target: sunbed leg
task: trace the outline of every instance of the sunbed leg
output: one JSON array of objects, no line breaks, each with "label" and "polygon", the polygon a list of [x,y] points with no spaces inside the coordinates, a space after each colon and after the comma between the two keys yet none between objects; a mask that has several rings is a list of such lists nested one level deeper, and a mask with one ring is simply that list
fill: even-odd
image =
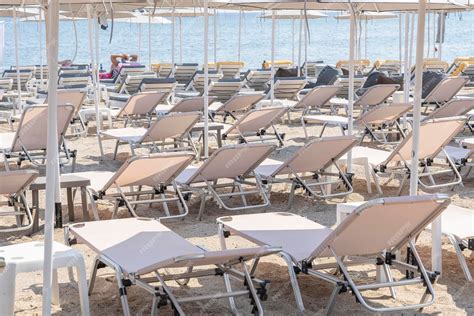
[{"label": "sunbed leg", "polygon": [[370,195],[372,193],[371,182],[371,174],[370,172],[371,168],[369,162],[368,164],[368,160],[365,159],[364,165],[367,189],[367,191]]},{"label": "sunbed leg", "polygon": [[203,192],[203,193],[199,194],[201,195],[200,210],[199,208],[198,220],[201,220],[204,211],[206,200],[207,194]]},{"label": "sunbed leg", "polygon": [[[243,193],[244,191],[241,184],[237,182],[235,182],[235,185],[238,187],[240,192]],[[245,197],[246,196],[242,194],[241,196],[242,202],[244,206],[247,206],[247,202]]]},{"label": "sunbed leg", "polygon": [[117,139],[114,151],[113,160],[115,160],[117,155],[119,145],[120,141],[118,140]]},{"label": "sunbed leg", "polygon": [[123,311],[124,316],[130,316],[130,309],[129,311],[127,292],[125,285],[123,283],[124,280],[122,279],[123,275],[120,268],[117,266],[114,267],[116,273],[116,277],[119,288],[119,293],[122,305]]},{"label": "sunbed leg", "polygon": [[296,303],[298,308],[301,312],[305,310],[299,286],[292,259],[285,253],[284,252],[280,252],[279,254],[286,262],[289,274],[290,280],[294,294]]},{"label": "sunbed leg", "polygon": [[404,174],[400,182],[399,188],[399,192],[398,190],[397,194],[399,197],[402,193],[403,189],[403,187],[405,183],[408,178],[408,174]]},{"label": "sunbed leg", "polygon": [[[223,276],[226,289],[226,290],[228,293],[232,292],[229,275],[226,273],[224,273]],[[231,296],[227,299],[229,299],[229,303],[231,310],[234,315],[238,315],[238,313],[234,298]]]},{"label": "sunbed leg", "polygon": [[175,311],[176,312],[180,315],[185,315],[185,314],[176,298],[172,293],[172,292],[167,285],[164,280],[162,276],[157,272],[155,272],[155,274],[162,286],[164,292],[165,292]]},{"label": "sunbed leg", "polygon": [[306,141],[308,138],[308,134],[304,118],[303,114],[301,117],[301,122],[305,136]]},{"label": "sunbed leg", "polygon": [[380,181],[379,183],[378,177],[374,170],[369,165],[369,169],[371,173],[374,180],[374,181],[378,194],[383,195],[383,192],[380,186]]},{"label": "sunbed leg", "polygon": [[[165,211],[166,216],[170,216],[170,214],[167,202],[163,202],[162,204],[164,209],[164,213]],[[166,197],[165,194],[161,193],[163,194],[160,195],[163,200]]]},{"label": "sunbed leg", "polygon": [[[383,266],[384,273],[386,278],[389,282],[393,282],[393,278],[391,273],[390,268],[387,264],[384,263]],[[394,287],[390,287],[389,289],[392,297],[394,299],[398,298],[397,297],[396,291]]]},{"label": "sunbed leg", "polygon": [[468,282],[472,282],[472,276],[467,265],[464,255],[455,236],[451,234],[447,234],[447,236],[455,249],[458,259],[458,260],[463,271],[465,277]]},{"label": "sunbed leg", "polygon": [[294,200],[296,185],[296,183],[294,182],[292,182],[291,189],[290,188],[290,193],[287,206],[287,210],[291,209],[291,206]]},{"label": "sunbed leg", "polygon": [[242,259],[241,263],[244,274],[246,280],[247,286],[252,297],[254,305],[254,308],[256,308],[259,316],[263,316],[263,308],[252,281],[252,279],[248,271],[248,269],[244,261]]},{"label": "sunbed leg", "polygon": [[96,256],[96,257],[93,264],[91,275],[89,280],[88,293],[89,297],[92,294],[96,278],[97,274],[97,272],[100,262],[100,260],[98,256]]},{"label": "sunbed leg", "polygon": [[329,315],[331,314],[334,307],[337,296],[340,293],[341,289],[343,286],[339,284],[336,284],[332,292],[328,302],[325,309],[325,315]]},{"label": "sunbed leg", "polygon": [[325,122],[322,127],[322,129],[318,137],[321,138],[326,128],[327,124]]}]

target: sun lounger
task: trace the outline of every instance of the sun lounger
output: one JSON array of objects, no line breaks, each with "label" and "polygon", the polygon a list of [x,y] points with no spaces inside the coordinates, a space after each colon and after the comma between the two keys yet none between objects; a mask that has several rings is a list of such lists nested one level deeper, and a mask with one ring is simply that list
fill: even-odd
[{"label": "sun lounger", "polygon": [[104,139],[114,139],[116,142],[113,158],[115,161],[119,145],[124,143],[129,145],[131,150],[132,155],[135,155],[135,149],[141,147],[148,147],[150,151],[158,152],[171,151],[180,151],[191,150],[198,153],[189,134],[192,127],[201,119],[202,112],[188,112],[186,113],[173,113],[160,117],[148,128],[138,127],[140,128],[128,127],[101,131],[100,142]]},{"label": "sun lounger", "polygon": [[[178,176],[176,180],[185,190],[199,194],[201,198],[201,203],[199,211],[198,219],[201,219],[204,211],[207,196],[211,196],[221,208],[231,211],[235,211],[265,207],[269,205],[269,200],[262,186],[258,175],[253,172],[256,167],[273,152],[275,146],[267,144],[241,144],[222,147],[218,149],[199,167],[191,166],[187,168]],[[260,197],[262,201],[254,204],[249,204],[247,200],[246,196],[256,196]],[[237,199],[241,199],[243,205],[234,205],[228,203],[232,198]],[[220,192],[221,189],[225,190],[231,188],[233,192]],[[252,177],[256,181],[250,181]],[[245,190],[244,186],[250,189]]]},{"label": "sun lounger", "polygon": [[161,63],[163,64],[159,64],[159,68],[157,72],[158,77],[161,78],[169,78],[171,75],[173,71],[174,67],[174,65],[170,63]]},{"label": "sun lounger", "polygon": [[[365,74],[368,69],[369,68],[371,63],[370,60],[366,59],[362,59],[358,60],[354,60],[354,69],[357,74]],[[349,60],[339,60],[336,64],[336,68],[340,69],[344,69],[349,72]]]},{"label": "sun lounger", "polygon": [[[93,213],[96,220],[100,220],[97,210],[96,204],[96,200],[108,200],[114,202],[114,207],[112,217],[115,218],[120,206],[125,206],[131,215],[137,217],[136,211],[137,205],[146,205],[151,206],[154,202],[163,205],[164,215],[159,218],[163,219],[180,218],[186,216],[188,212],[188,208],[180,189],[176,184],[175,179],[194,159],[194,155],[190,153],[158,153],[147,155],[137,156],[127,159],[117,172],[103,171],[94,171],[74,173],[76,175],[90,180],[91,184],[87,189]],[[172,215],[169,208],[169,203],[176,203],[180,214]]]},{"label": "sun lounger", "polygon": [[[394,143],[398,143],[398,141],[389,140],[389,135],[400,136],[400,140],[405,136],[405,132],[398,122],[400,118],[412,109],[412,105],[403,103],[399,104],[381,104],[362,114],[352,122],[355,128],[360,128],[361,135],[360,144],[368,134],[373,140],[385,144]],[[349,118],[342,116],[320,114],[322,115],[307,115],[303,117],[303,125],[306,139],[308,136],[306,124],[311,123],[322,125],[322,129],[319,135],[321,138],[327,126],[336,126],[340,128],[343,136],[345,135],[348,128]]]},{"label": "sun lounger", "polygon": [[[338,92],[336,96],[339,98],[344,99],[348,99],[349,91],[349,80],[348,76],[339,76],[334,84],[342,87],[341,88]],[[361,76],[355,76],[354,79],[354,92],[356,91],[364,85],[365,81],[366,78],[364,76],[360,75]]]},{"label": "sun lounger", "polygon": [[468,249],[474,252],[474,210],[452,205],[451,205],[442,213],[441,220],[441,230],[444,235],[447,236],[454,248],[465,277],[467,281],[472,282],[472,277],[463,252],[464,249]]},{"label": "sun lounger", "polygon": [[209,109],[214,117],[217,115],[223,116],[223,121],[225,124],[227,117],[231,116],[235,121],[238,116],[243,114],[247,112],[259,102],[263,99],[264,95],[260,93],[253,93],[251,94],[234,94],[230,99],[223,103],[221,102],[217,102],[213,103]]},{"label": "sun lounger", "polygon": [[13,87],[13,79],[11,78],[0,78],[0,89],[4,91],[4,92],[9,91],[11,91]]},{"label": "sun lounger", "polygon": [[228,101],[233,95],[238,94],[242,87],[242,82],[238,79],[222,79],[218,81],[213,81],[210,83],[208,92],[209,96],[214,97],[218,100],[216,101],[224,102]]},{"label": "sun lounger", "polygon": [[217,68],[218,72],[221,72],[223,76],[223,79],[232,79],[239,78],[241,69],[245,66],[243,62],[218,62],[217,64]]},{"label": "sun lounger", "polygon": [[245,74],[243,80],[243,84],[246,88],[253,89],[257,91],[264,91],[268,89],[270,80],[271,80],[271,69],[254,69],[252,70],[248,70]]},{"label": "sun lounger", "polygon": [[18,73],[19,73],[21,90],[25,91],[26,89],[26,84],[33,76],[33,71],[30,69],[19,69],[17,73],[17,70],[4,70],[3,75],[2,77],[6,79],[12,79],[13,83],[12,90],[16,90],[18,89],[17,84]]},{"label": "sun lounger", "polygon": [[[176,113],[195,112],[199,112],[204,113],[204,97],[200,96],[192,97],[180,99],[177,103],[173,105],[165,104],[160,104],[156,109],[157,115],[165,115],[169,113]],[[210,108],[210,105],[215,101],[215,97],[208,97],[208,108]]]},{"label": "sun lounger", "polygon": [[[285,115],[289,108],[282,106],[277,107],[268,107],[252,110],[242,115],[231,125],[227,125],[222,135],[222,140],[233,140],[238,139],[239,142],[248,143],[254,141],[259,141],[263,142],[272,139],[276,139],[281,147],[283,144],[285,134],[279,134],[274,124],[280,120]],[[270,127],[274,130],[272,134],[267,131]],[[257,137],[257,139],[253,139],[253,137]]]},{"label": "sun lounger", "polygon": [[[290,111],[302,111],[300,122],[301,121],[302,125],[306,132],[303,119],[305,115],[315,112],[321,114],[322,110],[330,104],[330,100],[335,96],[340,88],[340,86],[332,85],[321,85],[307,91],[303,90],[299,97],[298,96],[299,101],[294,101],[293,105],[290,102]],[[330,112],[335,114],[333,108],[330,108]]]},{"label": "sun lounger", "polygon": [[[274,98],[281,100],[296,100],[299,92],[305,87],[306,83],[306,79],[303,77],[274,77],[275,82],[274,87]],[[271,88],[268,88],[267,93],[267,99],[271,99]]]},{"label": "sun lounger", "polygon": [[400,74],[401,69],[401,65],[400,60],[379,60],[375,61],[373,66],[374,66],[373,70],[376,70],[381,72],[386,73],[390,76],[394,74]]},{"label": "sun lounger", "polygon": [[172,75],[171,76],[177,80],[178,84],[185,84],[191,80],[191,79],[194,74],[198,69],[198,64],[196,63],[185,63],[181,64],[175,64]]},{"label": "sun lounger", "polygon": [[[363,94],[354,99],[353,109],[360,107],[363,112],[368,111],[372,107],[386,102],[400,87],[398,84],[380,84],[369,87],[365,90]],[[331,100],[331,104],[336,107],[343,106],[347,114],[349,104],[348,99],[343,99],[335,98]]]},{"label": "sun lounger", "polygon": [[463,116],[467,115],[470,111],[474,109],[474,98],[458,98],[450,100],[443,105],[437,108],[424,119],[432,119],[452,117],[459,116]]},{"label": "sun lounger", "polygon": [[[458,134],[465,124],[466,119],[462,117],[455,117],[453,118],[447,118],[423,121],[420,126],[419,159],[418,167],[420,171],[418,177],[418,182],[421,188],[428,190],[432,190],[455,186],[463,181],[458,169],[460,166],[458,162],[470,154],[469,150],[447,146],[452,139]],[[409,133],[403,140],[393,151],[388,151],[364,147],[355,147],[352,151],[352,158],[356,160],[363,158],[367,160],[371,170],[370,171],[374,179],[377,189],[381,192],[380,185],[378,179],[378,174],[387,174],[393,176],[399,175],[401,179],[399,186],[399,195],[401,192],[404,184],[410,174],[412,149],[412,133]],[[452,179],[442,178],[436,181],[437,176],[447,176],[452,175]],[[448,164],[436,163],[437,158],[439,160],[445,160]],[[449,149],[456,149],[452,154]]]},{"label": "sun lounger", "polygon": [[465,86],[469,79],[465,77],[446,77],[439,82],[426,96],[423,100],[423,105],[426,106],[433,105],[438,107],[445,103],[449,101]]},{"label": "sun lounger", "polygon": [[[6,197],[7,201],[0,201],[0,207],[11,207],[13,210],[7,211],[4,209],[0,210],[0,217],[7,217],[14,216],[16,219],[16,227],[0,228],[0,232],[3,233],[15,232],[27,230],[31,228],[33,224],[33,220],[32,216],[25,193],[28,187],[38,176],[38,172],[34,170],[18,170],[14,171],[0,171],[0,196]],[[27,224],[24,226],[24,219],[26,215]]]},{"label": "sun lounger", "polygon": [[91,73],[89,72],[81,72],[79,73],[60,73],[58,76],[58,89],[86,89],[90,86],[92,82]]},{"label": "sun lounger", "polygon": [[[47,138],[47,112],[48,106],[44,105],[26,107],[22,114],[17,131],[9,133],[0,133],[0,149],[3,154],[5,167],[8,168],[8,159],[16,157],[18,166],[23,162],[21,161],[28,160],[33,164],[38,165],[44,164],[46,158]],[[64,137],[71,120],[74,113],[74,107],[71,105],[57,105],[58,111],[57,115],[58,119],[58,148],[60,151],[60,164],[61,166],[68,162],[72,159],[72,168],[74,171],[75,160],[76,156],[75,151],[70,151],[67,147]]]},{"label": "sun lounger", "polygon": [[[226,243],[225,238],[231,235],[237,235],[259,245],[267,245],[283,247],[280,254],[286,262],[298,307],[304,311],[304,306],[295,273],[306,274],[328,282],[335,286],[324,313],[329,314],[334,306],[337,295],[349,291],[355,296],[357,302],[371,312],[400,312],[419,309],[434,304],[435,294],[432,284],[436,281],[437,273],[426,270],[416,248],[414,238],[448,206],[449,198],[444,195],[415,196],[377,199],[364,204],[351,213],[342,223],[333,229],[324,226],[298,215],[290,213],[270,213],[222,217],[218,219],[221,244],[225,248]],[[419,303],[394,304],[393,299],[390,306],[383,306],[380,298],[372,299],[365,297],[364,291],[375,289],[389,288],[395,300],[394,288],[420,284],[427,288]],[[377,266],[381,266],[386,281],[365,282],[359,285],[353,274],[349,273],[349,266],[357,264],[357,261],[351,262],[350,257],[368,257]],[[403,248],[408,243],[418,265],[406,263],[395,256],[395,252]],[[397,269],[403,272],[407,270],[420,275],[410,279],[395,280],[390,269]],[[326,258],[331,258],[334,264],[320,262]],[[327,271],[334,266],[337,272]],[[428,295],[432,296],[429,301],[425,301]]]},{"label": "sun lounger", "polygon": [[113,118],[120,119],[124,119],[124,126],[125,128],[130,121],[134,125],[139,121],[145,120],[148,126],[150,125],[156,109],[159,104],[166,98],[167,94],[162,92],[142,92],[133,95],[129,98],[124,106],[119,108],[112,108],[110,113]]},{"label": "sun lounger", "polygon": [[[70,243],[82,242],[97,254],[90,280],[89,294],[92,294],[97,274],[97,270],[101,267],[106,266],[114,270],[119,290],[124,315],[131,315],[127,294],[127,286],[136,285],[152,295],[151,315],[156,315],[161,308],[169,302],[171,306],[171,311],[178,315],[185,315],[182,304],[204,301],[208,304],[216,299],[228,298],[233,313],[238,313],[235,306],[234,298],[240,296],[246,296],[250,298],[252,311],[263,316],[263,309],[260,301],[260,297],[266,298],[266,282],[255,278],[253,272],[248,270],[246,263],[251,260],[258,260],[263,256],[275,253],[280,249],[271,247],[256,247],[252,248],[217,251],[207,251],[200,247],[194,245],[171,230],[156,220],[143,218],[129,218],[95,222],[79,223],[67,227],[66,236]],[[178,291],[174,292],[175,285],[171,286],[170,281],[175,281],[184,289],[190,280],[204,277],[222,277],[225,288],[225,292],[211,293],[206,292],[202,295],[183,297],[178,296]],[[244,290],[232,290],[231,284],[229,280],[230,276],[243,282]]]},{"label": "sun lounger", "polygon": [[[308,195],[320,198],[329,198],[345,196],[353,192],[350,176],[343,172],[341,168],[337,165],[337,160],[348,152],[357,142],[357,138],[353,136],[337,136],[317,139],[307,143],[297,151],[290,157],[284,161],[279,161],[271,159],[267,159],[255,169],[255,173],[259,175],[270,191],[271,186],[276,183],[287,183],[291,184],[290,196],[288,200],[288,207],[290,207],[294,198],[295,190],[299,187],[303,189]],[[331,192],[328,186],[335,186],[338,185],[342,187],[342,191],[338,192]],[[331,167],[335,167],[334,172],[327,170]]]},{"label": "sun lounger", "polygon": [[[184,86],[184,90],[187,91],[191,91],[198,92],[200,96],[203,92],[204,88],[204,72],[202,71],[196,71],[189,82]],[[208,74],[208,78],[210,82],[213,82],[218,81],[223,78],[222,77],[222,73],[217,72],[217,70],[213,71],[209,71]]]}]

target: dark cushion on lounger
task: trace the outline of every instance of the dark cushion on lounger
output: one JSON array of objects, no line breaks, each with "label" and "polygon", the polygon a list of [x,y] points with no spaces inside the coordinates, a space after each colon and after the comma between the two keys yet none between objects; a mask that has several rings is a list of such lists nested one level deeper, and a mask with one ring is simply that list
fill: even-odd
[{"label": "dark cushion on lounger", "polygon": [[426,98],[429,94],[443,79],[447,77],[447,75],[441,72],[435,71],[426,71],[423,73],[422,84],[422,98]]}]

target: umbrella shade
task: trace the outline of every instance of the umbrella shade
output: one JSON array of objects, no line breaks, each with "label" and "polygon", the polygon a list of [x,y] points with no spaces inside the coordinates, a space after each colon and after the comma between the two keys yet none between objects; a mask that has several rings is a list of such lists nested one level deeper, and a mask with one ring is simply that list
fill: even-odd
[{"label": "umbrella shade", "polygon": [[[325,18],[328,16],[327,15],[319,11],[313,10],[308,10],[307,9],[305,13],[303,13],[299,10],[282,10],[275,13],[275,19],[297,19],[297,20],[301,19],[302,15],[304,16],[302,17],[309,19],[314,19]],[[260,17],[266,19],[270,19],[272,18],[272,14],[271,12],[269,13],[265,13]]]},{"label": "umbrella shade", "polygon": [[[355,0],[351,1],[347,0],[320,0],[318,1],[312,0],[232,0],[226,1],[214,0],[211,5],[217,6],[223,9],[230,8],[241,7],[245,9],[264,10],[262,9],[271,10],[324,10],[347,11],[348,5],[351,4],[355,12],[360,11],[372,11],[376,12],[399,11],[417,11],[419,2],[418,0]],[[452,10],[456,11],[468,9],[469,0],[461,0],[454,2],[446,0],[433,0],[426,3],[427,10],[441,10],[448,11]],[[221,7],[216,3],[222,3]]]},{"label": "umbrella shade", "polygon": [[[151,8],[149,13],[145,13],[142,15],[150,15],[160,17],[172,17],[173,15],[176,17],[197,17],[204,16],[204,11],[200,8],[179,8],[174,10],[174,14],[172,9],[158,9],[153,13],[152,9]],[[208,16],[212,16],[213,14],[214,13],[209,12]]]},{"label": "umbrella shade", "polygon": [[[391,19],[398,18],[398,15],[393,13],[387,12],[363,12],[356,15],[359,20],[374,20]],[[349,20],[350,18],[350,14],[342,14],[337,16],[333,18],[340,20]]]},{"label": "umbrella shade", "polygon": [[[16,16],[19,18],[30,17],[38,15],[38,12],[35,13],[30,10],[22,8],[20,9],[16,9]],[[0,9],[0,17],[13,17],[14,11],[14,9]]]},{"label": "umbrella shade", "polygon": [[124,18],[120,18],[114,19],[115,22],[122,23],[144,24],[149,24],[147,23],[156,24],[169,24],[172,22],[171,21],[165,18],[158,16],[133,15],[135,16]]}]

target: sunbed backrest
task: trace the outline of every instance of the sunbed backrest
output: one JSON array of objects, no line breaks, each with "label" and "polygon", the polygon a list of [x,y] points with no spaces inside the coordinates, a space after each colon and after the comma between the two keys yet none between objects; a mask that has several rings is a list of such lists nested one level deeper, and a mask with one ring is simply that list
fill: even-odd
[{"label": "sunbed backrest", "polygon": [[295,77],[293,78],[275,78],[274,94],[275,98],[280,99],[287,99],[291,100],[294,99],[300,90],[303,89],[306,84],[306,79],[302,77]]},{"label": "sunbed backrest", "polygon": [[9,78],[4,78],[0,79],[0,88],[1,90],[5,90],[7,91],[12,90],[13,84],[13,79]]},{"label": "sunbed backrest", "polygon": [[193,74],[197,71],[198,67],[198,63],[185,63],[183,64],[176,64],[174,70],[173,76],[176,80],[177,82],[182,83],[186,83],[192,78]]},{"label": "sunbed backrest", "polygon": [[175,79],[173,78],[144,78],[141,82],[138,89],[141,92],[145,92],[149,91],[158,92],[172,93],[176,87],[177,83]]},{"label": "sunbed backrest", "polygon": [[[419,150],[418,149],[419,159],[435,158],[440,151],[462,130],[466,121],[466,117],[456,117],[452,118],[448,118],[429,120],[423,122],[420,127]],[[405,161],[409,162],[411,159],[413,134],[411,132],[394,150],[392,153],[383,164],[386,165],[392,162]]]},{"label": "sunbed backrest", "polygon": [[[335,84],[341,86],[341,89],[339,89],[336,95],[338,97],[347,99],[348,98],[349,88],[349,78],[346,76],[340,76],[337,80]],[[365,81],[365,77],[363,76],[355,76],[354,79],[354,91],[362,87]]]},{"label": "sunbed backrest", "polygon": [[[48,105],[42,105],[40,106],[33,106],[25,108],[13,141],[12,147],[12,151],[20,151],[24,149],[31,150],[42,150],[46,149],[47,137],[47,113]],[[58,141],[61,142],[60,136],[65,133],[74,112],[74,107],[71,105],[58,105],[57,121],[58,123]]]},{"label": "sunbed backrest", "polygon": [[426,97],[424,101],[426,103],[443,103],[448,101],[452,99],[465,85],[469,80],[468,78],[464,77],[446,77],[439,82],[436,86]]},{"label": "sunbed backrest", "polygon": [[354,146],[357,144],[357,138],[353,136],[337,136],[335,137],[326,137],[317,139],[310,142],[300,149],[288,160],[279,167],[274,173],[274,175],[283,174],[287,174],[305,172],[315,172],[326,169],[328,167],[335,161],[336,161]]},{"label": "sunbed backrest", "polygon": [[401,87],[396,84],[378,84],[380,85],[375,85],[368,88],[362,96],[356,101],[354,105],[365,106],[373,106],[378,105],[384,102],[396,91]]},{"label": "sunbed backrest", "polygon": [[[176,112],[194,112],[198,111],[200,112],[204,112],[204,97],[190,97],[192,98],[187,98],[183,99],[176,104],[169,112],[171,113]],[[215,101],[215,98],[209,96],[208,101],[208,105]]]},{"label": "sunbed backrest", "polygon": [[228,100],[235,94],[239,92],[242,86],[242,82],[238,79],[223,79],[221,80],[212,82],[209,86],[209,95],[216,97],[218,101],[224,102]]},{"label": "sunbed backrest", "polygon": [[265,144],[241,144],[237,145],[227,146],[220,148],[212,154],[187,181],[188,184],[201,181],[204,179],[210,181],[227,178],[233,179],[239,176],[244,176],[248,174],[264,160],[275,149],[275,145]]},{"label": "sunbed backrest", "polygon": [[[143,80],[150,79],[154,79],[156,78],[156,74],[151,72],[140,72],[142,73],[137,73],[127,74],[124,80],[124,82],[120,92],[126,92],[129,94],[133,94],[139,91]],[[142,92],[144,91],[143,89]]]},{"label": "sunbed backrest", "polygon": [[267,107],[265,108],[257,109],[248,112],[235,121],[232,127],[227,130],[226,135],[237,134],[244,134],[248,132],[257,132],[268,127],[286,113],[288,109],[285,107]]},{"label": "sunbed backrest", "polygon": [[182,137],[198,122],[202,115],[202,112],[186,112],[184,113],[171,113],[167,115],[159,117],[150,127],[146,133],[143,137],[143,141],[159,141],[171,138],[178,138]]},{"label": "sunbed backrest", "polygon": [[312,256],[332,256],[327,247],[329,247],[339,256],[351,256],[378,255],[384,250],[391,251],[395,250],[407,243],[410,239],[414,238],[449,205],[449,196],[436,194],[437,195],[408,196],[378,199],[366,203],[355,210],[340,224],[333,231],[319,247],[313,252]]},{"label": "sunbed backrest", "polygon": [[142,115],[146,115],[152,113],[158,104],[163,100],[166,95],[165,93],[157,92],[142,92],[144,93],[139,93],[131,96],[127,103],[121,110],[118,115],[119,116]]},{"label": "sunbed backrest", "polygon": [[0,172],[0,195],[8,195],[17,194],[23,191],[36,179],[38,175],[38,171],[34,170],[16,170],[14,171],[4,171]]},{"label": "sunbed backrest", "polygon": [[236,94],[226,102],[223,105],[219,110],[230,113],[234,112],[245,111],[249,109],[258,102],[263,99],[264,95],[262,94]]},{"label": "sunbed backrest", "polygon": [[426,119],[432,119],[450,117],[459,116],[463,116],[473,109],[474,109],[474,98],[468,98],[464,99],[455,99],[448,102],[432,112]]},{"label": "sunbed backrest", "polygon": [[160,153],[144,156],[136,156],[128,159],[120,168],[104,187],[101,191],[104,192],[115,185],[121,186],[144,185],[153,187],[157,187],[161,185],[165,186],[170,184],[172,180],[190,164],[194,158],[194,155],[189,153]]},{"label": "sunbed backrest", "polygon": [[333,85],[321,85],[323,86],[318,86],[314,88],[310,91],[296,104],[295,108],[309,107],[316,108],[320,108],[327,104],[330,100],[332,98],[336,95],[341,86]]},{"label": "sunbed backrest", "polygon": [[379,125],[385,123],[392,122],[400,117],[412,109],[412,105],[408,104],[400,103],[402,104],[381,104],[377,106],[363,114],[357,119],[356,118],[355,124],[363,124],[368,125],[372,124]]}]

